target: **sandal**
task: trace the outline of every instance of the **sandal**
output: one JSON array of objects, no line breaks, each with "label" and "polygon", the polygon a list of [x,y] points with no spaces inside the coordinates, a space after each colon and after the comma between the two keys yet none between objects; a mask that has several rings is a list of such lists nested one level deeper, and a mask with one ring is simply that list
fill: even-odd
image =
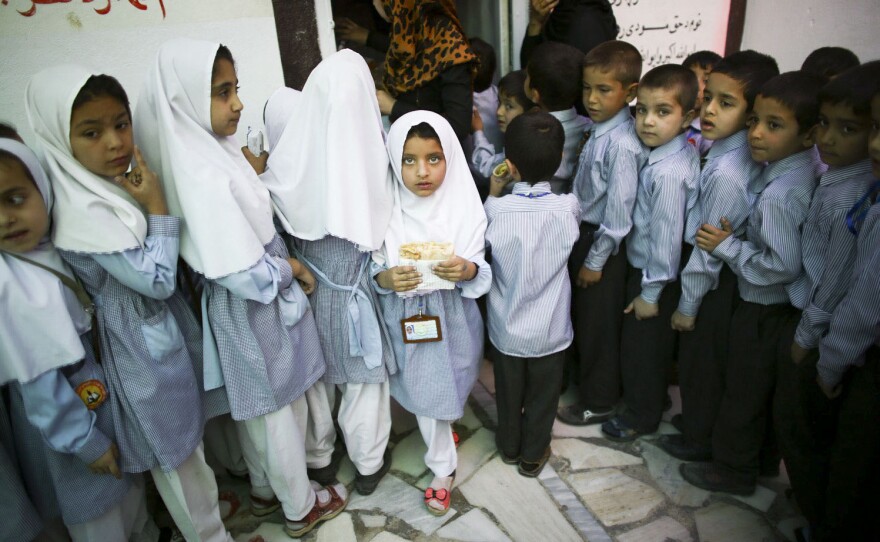
[{"label": "sandal", "polygon": [[234,491],[221,491],[218,496],[218,501],[224,501],[228,503],[230,507],[227,513],[221,516],[221,521],[226,521],[236,514],[240,507],[241,503],[237,495]]},{"label": "sandal", "polygon": [[[443,481],[448,480],[448,487],[439,488],[429,487],[425,490],[424,500],[427,510],[435,516],[441,516],[446,514],[450,508],[451,492],[455,477],[455,471],[449,477],[439,478],[435,477],[431,484],[433,486],[438,480]],[[438,506],[432,506],[432,502],[440,505]]]},{"label": "sandal", "polygon": [[460,443],[460,437],[458,433],[459,432],[452,430],[452,435],[455,447],[458,448]]},{"label": "sandal", "polygon": [[330,499],[322,504],[316,496],[315,502],[312,509],[304,518],[294,521],[285,518],[284,530],[289,537],[298,538],[310,531],[314,528],[321,522],[329,520],[337,516],[345,509],[347,502],[347,494],[344,499],[339,493],[335,485],[322,488],[329,493]]},{"label": "sandal", "polygon": [[280,508],[281,504],[277,497],[274,496],[270,499],[265,499],[257,496],[252,493],[250,494],[251,510],[252,515],[259,517],[265,516],[271,514]]}]

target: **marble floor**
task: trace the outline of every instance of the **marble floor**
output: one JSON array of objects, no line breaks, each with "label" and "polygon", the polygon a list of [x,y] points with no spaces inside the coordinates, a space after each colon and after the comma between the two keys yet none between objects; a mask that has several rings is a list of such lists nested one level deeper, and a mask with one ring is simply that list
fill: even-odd
[{"label": "marble floor", "polygon": [[[392,467],[373,495],[365,497],[353,493],[354,468],[347,458],[342,460],[338,477],[352,492],[346,511],[304,536],[303,540],[323,542],[369,541],[392,542],[400,540],[490,542],[577,541],[662,542],[666,541],[749,542],[794,540],[793,529],[806,524],[784,492],[788,486],[784,470],[778,478],[760,480],[755,495],[745,498],[706,492],[684,482],[678,472],[679,463],[652,444],[656,436],[647,436],[628,444],[619,444],[603,439],[598,426],[572,427],[557,422],[554,427],[551,458],[538,479],[526,478],[500,460],[493,443],[496,415],[491,362],[485,362],[464,416],[455,426],[461,438],[456,479],[449,513],[438,518],[425,511],[421,495],[432,478],[422,462],[425,449],[413,417],[395,405],[393,412]],[[237,542],[246,542],[259,533],[267,542],[291,540],[283,533],[280,514],[258,519],[249,513],[247,484],[219,477],[220,490],[234,490],[242,501],[241,509],[226,523]],[[672,387],[673,407],[665,416],[659,433],[676,432],[667,420],[680,409],[677,388]],[[572,392],[562,397],[563,404],[571,400]]]}]

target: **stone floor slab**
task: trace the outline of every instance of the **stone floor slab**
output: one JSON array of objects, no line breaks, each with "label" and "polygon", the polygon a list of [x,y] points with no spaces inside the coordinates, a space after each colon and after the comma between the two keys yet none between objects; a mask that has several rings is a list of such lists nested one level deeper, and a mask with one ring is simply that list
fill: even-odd
[{"label": "stone floor slab", "polygon": [[317,531],[317,542],[357,542],[357,539],[351,514],[345,512],[332,519],[322,524]]},{"label": "stone floor slab", "polygon": [[640,444],[643,457],[651,475],[663,492],[668,497],[676,504],[681,506],[696,507],[703,506],[710,496],[709,492],[692,485],[684,480],[679,471],[679,467],[682,462],[664,452],[651,441],[642,441]]},{"label": "stone floor slab", "polygon": [[555,542],[580,541],[581,539],[537,480],[520,476],[515,467],[504,463],[497,457],[480,469],[464,484],[460,486],[461,492],[470,503],[490,511],[516,542],[531,542],[537,540],[551,540]]},{"label": "stone floor slab", "polygon": [[385,516],[381,515],[360,514],[359,517],[363,523],[365,527],[369,529],[376,528],[384,528],[387,520]]},{"label": "stone floor slab", "polygon": [[554,455],[568,460],[572,470],[577,470],[635,465],[642,464],[641,458],[609,448],[585,442],[581,440],[572,438],[554,439],[550,445]]},{"label": "stone floor slab", "polygon": [[475,471],[482,465],[489,460],[496,450],[495,443],[495,433],[484,428],[480,428],[469,438],[462,443],[458,450],[458,456],[456,472],[456,484],[460,485],[468,480]]},{"label": "stone floor slab", "polygon": [[626,475],[615,469],[598,469],[572,475],[570,481],[572,488],[605,526],[616,526],[646,519],[664,500],[663,494],[653,488]]},{"label": "stone floor slab", "polygon": [[464,415],[454,424],[462,426],[472,431],[478,430],[482,425],[469,404],[466,404],[464,408]]},{"label": "stone floor slab", "polygon": [[575,426],[566,424],[557,419],[553,423],[552,434],[553,438],[604,438],[601,432],[601,424],[595,424],[583,426]]},{"label": "stone floor slab", "polygon": [[776,492],[766,487],[757,484],[754,495],[747,496],[740,496],[734,495],[733,497],[755,509],[759,510],[766,513],[773,504],[777,496]]},{"label": "stone floor slab", "polygon": [[345,485],[350,484],[354,480],[356,473],[356,469],[347,454],[340,462],[337,474],[337,480]]},{"label": "stone floor slab", "polygon": [[772,531],[763,519],[756,514],[729,504],[717,503],[696,511],[694,516],[700,541],[723,542],[771,542],[775,539]]},{"label": "stone floor slab", "polygon": [[416,477],[420,476],[427,468],[424,462],[424,455],[427,449],[420,432],[417,430],[411,433],[401,441],[395,445],[392,451],[392,469]]},{"label": "stone floor slab", "polygon": [[428,512],[423,503],[423,492],[411,486],[395,476],[389,474],[384,477],[373,494],[366,496],[354,494],[349,501],[347,509],[351,511],[379,511],[387,516],[397,517],[427,535],[431,535],[458,512],[451,507],[445,516],[437,517]]},{"label": "stone floor slab", "polygon": [[692,542],[693,538],[687,528],[671,517],[666,516],[647,524],[627,532],[617,537],[617,542],[655,542],[659,541],[668,542]]},{"label": "stone floor slab", "polygon": [[796,542],[795,530],[799,528],[809,527],[809,522],[803,517],[793,517],[780,521],[776,526],[778,530],[782,533],[786,540],[792,542]]},{"label": "stone floor slab", "polygon": [[241,534],[235,537],[235,542],[247,542],[253,537],[258,535],[262,536],[265,542],[288,542],[292,539],[284,532],[282,525],[275,523],[264,522],[254,531],[247,533]]},{"label": "stone floor slab", "polygon": [[379,533],[376,537],[372,538],[370,542],[408,542],[407,540],[387,531]]},{"label": "stone floor slab", "polygon": [[495,524],[488,516],[478,509],[474,509],[466,513],[456,520],[446,525],[437,531],[436,535],[447,539],[469,542],[510,542],[510,540]]}]

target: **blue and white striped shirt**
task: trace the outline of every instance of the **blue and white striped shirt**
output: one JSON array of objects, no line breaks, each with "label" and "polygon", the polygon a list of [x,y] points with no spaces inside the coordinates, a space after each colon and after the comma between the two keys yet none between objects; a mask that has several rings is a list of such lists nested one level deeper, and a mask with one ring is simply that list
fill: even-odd
[{"label": "blue and white striped shirt", "polygon": [[857,244],[856,238],[847,228],[846,217],[849,210],[869,188],[873,181],[870,160],[866,159],[855,164],[838,168],[831,168],[821,177],[819,186],[814,194],[807,219],[804,225],[801,244],[804,273],[787,288],[792,305],[804,311],[795,334],[795,341],[804,348],[815,348],[827,331],[833,310],[845,295],[851,279]]},{"label": "blue and white striped shirt", "polygon": [[532,186],[520,181],[515,185],[512,194],[501,198],[489,197],[484,206],[488,220],[486,243],[492,250],[492,284],[487,298],[489,336],[493,345],[504,354],[519,357],[541,357],[563,350],[572,342],[573,333],[570,315],[571,287],[567,269],[567,262],[574,244],[578,240],[580,210],[577,198],[571,194],[558,195],[550,193],[550,183],[540,182]]},{"label": "blue and white striped shirt", "polygon": [[649,303],[657,303],[665,285],[676,280],[678,274],[686,207],[690,194],[696,193],[699,180],[699,157],[695,148],[688,142],[686,134],[682,133],[667,143],[652,150],[645,165],[639,175],[639,183],[633,218],[633,227],[627,241],[627,254],[630,265],[642,270],[641,297]]},{"label": "blue and white striped shirt", "polygon": [[[696,233],[705,222],[720,226],[720,217],[727,217],[734,229],[734,235],[742,235],[754,199],[749,195],[748,187],[751,180],[760,174],[762,166],[752,160],[747,143],[747,131],[743,130],[728,137],[715,141],[706,156],[706,163],[700,174],[699,197],[688,213],[683,239],[694,246]],[[716,288],[723,263],[718,257],[698,249],[692,252],[690,259],[681,273],[682,294],[678,309],[684,315],[695,317],[706,293]]]},{"label": "blue and white striped shirt", "polygon": [[501,162],[505,160],[505,154],[503,150],[496,152],[498,149],[489,140],[486,134],[482,131],[477,131],[473,133],[473,139],[474,149],[471,156],[471,164],[474,169],[480,173],[483,177],[490,178],[494,167]]},{"label": "blue and white striped shirt", "polygon": [[820,358],[816,368],[820,377],[827,386],[836,386],[850,367],[863,365],[865,352],[874,344],[880,344],[880,201],[872,206],[863,224],[859,235],[855,271],[847,294],[834,310],[827,335],[820,342]]},{"label": "blue and white striped shirt", "polygon": [[548,113],[560,121],[565,135],[562,160],[558,169],[554,174],[554,178],[566,180],[570,180],[577,170],[578,164],[578,147],[583,137],[584,132],[590,129],[592,121],[586,117],[579,115],[574,107],[567,110],[550,112]]},{"label": "blue and white striped shirt", "polygon": [[592,124],[591,136],[581,153],[574,181],[573,193],[577,196],[581,207],[581,221],[599,226],[595,238],[583,266],[595,271],[601,271],[610,256],[617,253],[621,242],[632,228],[632,213],[638,187],[638,173],[647,159],[649,149],[644,146],[635,133],[633,120],[628,107],[624,107],[613,117],[605,122]]},{"label": "blue and white striped shirt", "polygon": [[741,299],[764,305],[788,303],[789,299],[785,286],[798,278],[802,271],[801,244],[801,229],[808,214],[811,198],[816,186],[818,177],[824,172],[825,167],[814,147],[796,153],[766,166],[761,175],[750,184],[750,192],[759,195],[749,217],[746,241],[731,235],[712,252],[725,261],[738,276],[738,285]]}]

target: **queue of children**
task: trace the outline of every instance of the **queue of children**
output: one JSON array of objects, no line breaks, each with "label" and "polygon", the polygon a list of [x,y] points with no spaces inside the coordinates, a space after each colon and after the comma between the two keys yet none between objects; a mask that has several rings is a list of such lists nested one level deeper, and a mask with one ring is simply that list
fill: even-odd
[{"label": "queue of children", "polygon": [[[11,531],[31,538],[60,518],[73,540],[155,540],[159,532],[146,509],[143,472],[148,471],[176,526],[186,540],[232,540],[223,523],[225,506],[202,445],[207,421],[225,419],[249,478],[251,510],[258,517],[282,509],[287,534],[299,537],[344,510],[349,492],[336,478],[336,424],[356,471],[354,490],[370,495],[390,468],[391,397],[415,416],[433,478],[423,497],[427,512],[442,516],[449,508],[458,463],[453,428],[476,381],[484,349],[484,323],[476,300],[485,295],[497,390],[499,455],[523,476],[536,477],[548,461],[553,418],[575,425],[598,423],[607,439],[624,443],[655,432],[667,407],[669,376],[677,359],[682,402],[678,434],[661,436],[657,446],[681,460],[684,480],[705,489],[746,495],[784,459],[811,540],[871,540],[878,503],[870,490],[880,479],[878,288],[880,217],[880,62],[844,66],[849,57],[832,48],[807,59],[821,68],[780,74],[772,57],[748,50],[721,57],[707,51],[642,73],[642,55],[626,41],[607,41],[586,54],[552,41],[535,49],[526,68],[481,89],[482,116],[494,107],[504,148],[492,144],[475,109],[470,157],[445,118],[425,110],[402,114],[385,135],[372,78],[363,58],[345,49],[329,57],[313,70],[302,92],[280,88],[265,106],[271,153],[257,156],[234,143],[241,111],[235,57],[219,43],[180,38],[161,46],[134,111],[117,80],[74,65],[48,68],[31,79],[25,101],[37,155],[10,130],[0,135],[0,260],[4,314],[0,414],[2,497],[21,511]],[[557,410],[566,363],[570,363],[578,400]],[[443,253],[423,265],[412,251],[427,245]],[[474,173],[489,179],[488,198],[481,202]],[[837,74],[827,56],[842,60]],[[37,333],[49,321],[54,334]],[[578,97],[589,117],[577,114]]]}]

